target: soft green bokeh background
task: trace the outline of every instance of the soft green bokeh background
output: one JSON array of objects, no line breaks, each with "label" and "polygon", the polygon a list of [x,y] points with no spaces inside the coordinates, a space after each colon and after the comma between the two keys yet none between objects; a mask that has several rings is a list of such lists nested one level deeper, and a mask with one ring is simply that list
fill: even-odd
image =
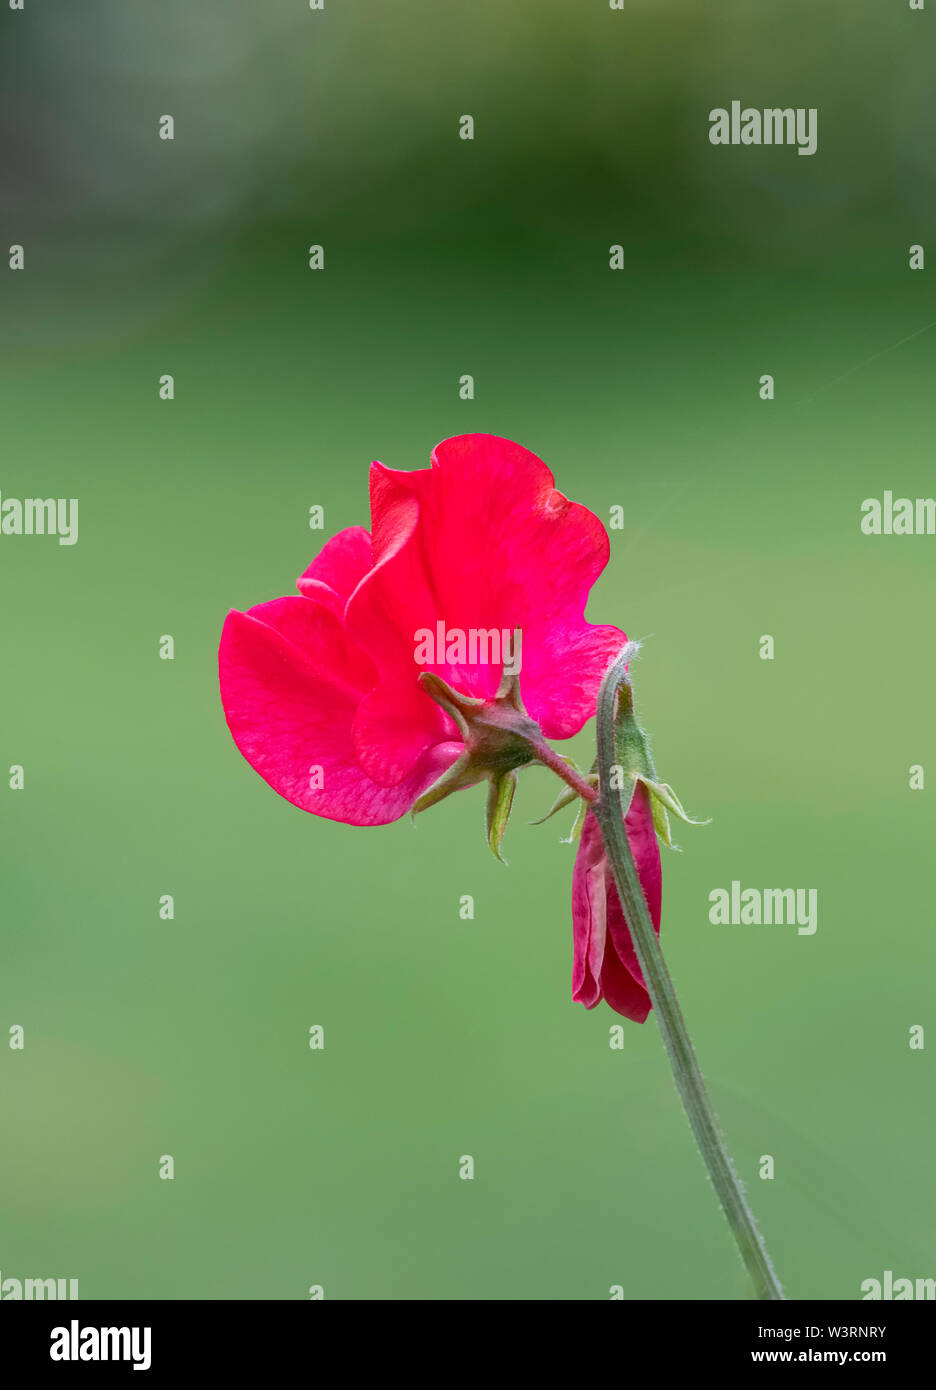
[{"label": "soft green bokeh background", "polygon": [[[4,865],[0,1034],[25,1026],[25,1052],[0,1047],[0,1277],[79,1277],[82,1297],[303,1298],[315,1283],[332,1299],[605,1299],[614,1283],[630,1298],[745,1298],[749,1291],[678,1106],[653,1019],[610,1050],[611,1011],[573,1006],[566,822],[527,827],[553,797],[546,772],[526,773],[502,868],[483,846],[479,789],[410,824],[361,831],[308,817],[275,796],[235,752],[218,705],[214,655],[224,613],[289,591],[323,539],[306,528],[309,505],[325,506],[327,533],[366,520],[366,464],[422,467],[439,438],[476,429],[512,436],[547,459],[561,489],[607,518],[618,503],[627,518],[588,611],[648,639],[636,679],[661,771],[711,826],[685,831],[665,862],[664,941],[697,1047],[766,1238],[791,1297],[856,1298],[865,1277],[935,1275],[931,1052],[908,1049],[909,1027],[932,1022],[932,791],[908,790],[911,763],[933,775],[933,537],[862,537],[857,524],[865,496],[933,496],[934,270],[909,271],[908,246],[933,240],[931,15],[900,4],[665,4],[341,3],[59,3],[0,14],[0,105],[8,127],[1,245],[25,244],[26,272],[2,272],[2,493],[80,498],[80,543],[1,536],[3,691],[0,766],[25,765],[26,791],[1,790]],[[819,108],[819,153],[709,146],[707,111],[732,100]],[[709,925],[708,892],[737,878],[746,886],[817,887],[819,931]],[[326,246],[325,273],[307,270],[309,244]],[[161,114],[175,115],[175,142],[156,139]],[[177,380],[172,404],[156,399],[162,372]],[[776,375],[776,401],[757,398],[763,372]],[[459,1155],[475,1156],[476,1180],[458,1180]],[[473,143],[456,138],[463,112],[478,123]],[[461,373],[475,375],[476,400],[457,398]],[[625,246],[625,271],[608,270],[610,244]],[[157,659],[162,633],[175,636],[175,661]],[[775,1181],[758,1180],[760,1155],[775,1156]],[[175,1156],[175,1181],[158,1180],[161,1154]],[[162,893],[175,895],[175,921],[157,917]],[[475,895],[475,921],[459,920],[461,894]],[[306,1045],[313,1023],[325,1026],[324,1053]],[[757,657],[763,633],[775,636],[776,660]]]}]

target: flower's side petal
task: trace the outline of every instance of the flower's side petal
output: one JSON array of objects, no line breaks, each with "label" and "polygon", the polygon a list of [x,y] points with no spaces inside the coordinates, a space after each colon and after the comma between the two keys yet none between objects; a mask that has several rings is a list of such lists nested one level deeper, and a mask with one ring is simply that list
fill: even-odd
[{"label": "flower's side petal", "polygon": [[325,607],[338,619],[342,621],[347,601],[342,597],[325,582],[302,576],[297,581],[297,585],[303,597],[313,600]]},{"label": "flower's side petal", "polygon": [[303,596],[315,598],[340,615],[355,588],[372,565],[372,547],[369,533],[363,527],[350,527],[338,533],[328,541],[296,583]]},{"label": "flower's side petal", "polygon": [[347,606],[345,622],[349,637],[371,656],[380,678],[358,713],[354,732],[356,753],[367,774],[382,785],[392,786],[408,775],[427,746],[454,736],[454,726],[436,703],[418,685],[419,670],[436,668],[416,665],[417,634],[422,628],[435,631],[438,609],[422,546],[417,541],[420,502],[406,482],[413,474],[398,475],[375,462],[371,471],[374,565],[358,585]]},{"label": "flower's side petal", "polygon": [[428,749],[412,773],[392,789],[379,787],[356,765],[351,730],[359,700],[362,655],[351,649],[336,618],[323,607],[302,598],[278,600],[247,613],[231,612],[225,622],[219,653],[221,693],[228,725],[240,752],[273,789],[302,810],[351,824],[383,824],[400,818],[458,754],[459,746]]},{"label": "flower's side petal", "polygon": [[572,887],[573,945],[572,999],[592,1009],[601,999],[600,977],[605,945],[606,921],[606,890],[603,865],[604,851],[594,814],[589,814],[585,819],[574,864]]},{"label": "flower's side petal", "polygon": [[353,742],[356,758],[364,770],[378,785],[392,787],[409,775],[426,749],[440,742],[458,741],[459,752],[463,751],[457,730],[452,720],[412,680],[398,681],[387,679],[361,701],[354,719]]},{"label": "flower's side petal", "polygon": [[247,611],[247,616],[273,629],[295,647],[309,666],[327,678],[331,683],[351,687],[358,701],[373,687],[377,678],[372,661],[348,640],[340,619],[324,605],[295,596],[286,596],[253,606]]},{"label": "flower's side petal", "polygon": [[418,519],[421,480],[428,475],[429,469],[409,470],[392,469],[375,460],[369,472],[369,489],[373,564],[378,565],[398,554],[412,535]]},{"label": "flower's side petal", "polygon": [[[661,914],[662,874],[658,841],[654,830],[652,808],[649,790],[638,782],[625,821],[625,825],[630,846],[655,931],[659,934]],[[641,991],[645,993],[643,979],[631,937],[608,865],[607,874],[608,906],[608,929],[615,954]]]}]

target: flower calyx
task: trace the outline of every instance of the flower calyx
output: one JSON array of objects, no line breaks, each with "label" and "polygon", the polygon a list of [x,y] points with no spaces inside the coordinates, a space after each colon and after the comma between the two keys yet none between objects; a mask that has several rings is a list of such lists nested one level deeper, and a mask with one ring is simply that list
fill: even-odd
[{"label": "flower calyx", "polygon": [[422,672],[419,678],[421,687],[451,718],[457,727],[464,746],[462,756],[415,802],[413,815],[429,808],[454,792],[488,780],[489,788],[486,809],[486,832],[489,845],[496,858],[504,862],[500,847],[512,807],[518,769],[537,760],[537,749],[543,745],[542,731],[523,707],[517,675],[504,675],[494,699],[465,696],[433,672]]}]

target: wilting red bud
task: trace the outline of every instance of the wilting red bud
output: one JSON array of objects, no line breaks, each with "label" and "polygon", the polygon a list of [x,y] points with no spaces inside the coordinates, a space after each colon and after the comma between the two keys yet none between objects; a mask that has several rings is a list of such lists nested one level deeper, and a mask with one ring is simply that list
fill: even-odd
[{"label": "wilting red bud", "polygon": [[[591,1009],[603,999],[618,1013],[635,1022],[644,1022],[651,1006],[594,813],[589,811],[585,817],[573,875],[572,900],[574,946],[573,999]],[[659,935],[662,885],[661,863],[650,791],[638,780],[625,821],[628,840],[655,930]]]}]

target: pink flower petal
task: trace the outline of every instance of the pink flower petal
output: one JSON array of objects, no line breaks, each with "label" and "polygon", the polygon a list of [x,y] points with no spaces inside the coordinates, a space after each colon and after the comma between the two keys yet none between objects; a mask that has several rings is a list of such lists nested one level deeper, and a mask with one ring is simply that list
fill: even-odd
[{"label": "pink flower petal", "polygon": [[415,685],[420,669],[433,670],[465,694],[491,698],[500,682],[501,668],[490,663],[454,666],[443,660],[421,669],[415,665],[416,633],[442,623],[447,631],[523,631],[521,693],[529,713],[540,723],[547,738],[570,738],[594,712],[600,680],[626,639],[618,628],[588,625],[582,617],[590,588],[608,560],[608,538],[598,518],[554,489],[551,471],[536,456],[511,441],[488,435],[465,435],[439,444],[428,470],[395,471],[375,462],[371,471],[373,568],[359,584],[347,606],[346,621],[350,638],[371,656],[380,675],[379,685],[360,712],[355,733],[357,753],[371,778],[390,785],[408,772],[427,738],[445,734],[430,701]]},{"label": "pink flower petal", "polygon": [[600,982],[606,938],[607,889],[604,868],[604,847],[593,816],[589,814],[583,827],[582,838],[574,865],[572,891],[574,956],[573,963],[572,998],[589,1009],[595,1007],[602,998]]},{"label": "pink flower petal", "polygon": [[339,616],[343,613],[348,599],[359,581],[372,565],[372,547],[369,533],[363,527],[350,527],[338,533],[328,541],[296,583],[303,596],[317,599]]},{"label": "pink flower petal", "polygon": [[378,787],[359,767],[353,752],[352,723],[363,692],[375,678],[370,661],[347,641],[339,620],[324,606],[303,597],[278,599],[243,613],[231,611],[225,623],[219,653],[221,695],[229,727],[240,752],[276,791],[299,808],[331,819],[359,825],[388,823],[403,816],[415,801],[460,754],[461,744],[439,744],[424,750],[410,774],[393,788]]},{"label": "pink flower petal", "polygon": [[[653,824],[652,809],[649,790],[642,784],[638,784],[625,820],[627,836],[655,930],[659,935],[661,914],[662,875],[659,845]],[[638,963],[631,936],[618,897],[609,865],[608,867],[608,931],[617,956],[634,979],[643,990],[643,977]]]}]

